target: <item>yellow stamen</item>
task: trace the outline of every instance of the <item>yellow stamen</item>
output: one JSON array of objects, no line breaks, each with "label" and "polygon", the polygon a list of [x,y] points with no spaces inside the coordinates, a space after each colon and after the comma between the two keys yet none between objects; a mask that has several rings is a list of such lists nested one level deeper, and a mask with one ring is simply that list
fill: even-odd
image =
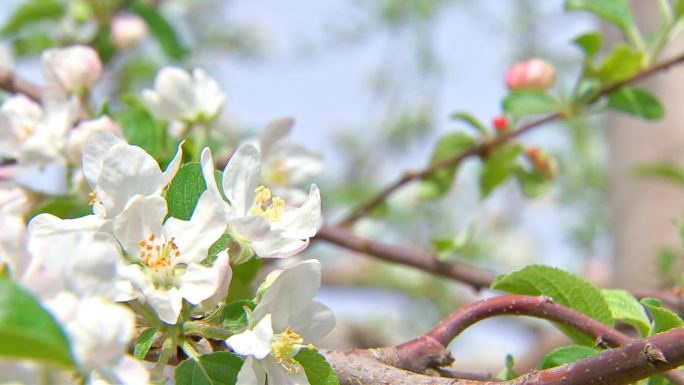
[{"label": "yellow stamen", "polygon": [[255,199],[252,207],[249,212],[250,215],[257,215],[262,216],[272,222],[276,222],[280,220],[280,217],[285,204],[284,200],[279,197],[273,197],[271,191],[267,188],[263,186],[260,186],[255,189]]}]

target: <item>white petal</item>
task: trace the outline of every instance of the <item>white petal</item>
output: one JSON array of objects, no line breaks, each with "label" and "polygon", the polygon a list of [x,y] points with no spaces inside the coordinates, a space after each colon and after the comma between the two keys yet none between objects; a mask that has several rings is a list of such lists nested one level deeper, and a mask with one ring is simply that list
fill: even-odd
[{"label": "white petal", "polygon": [[185,272],[180,278],[179,290],[182,296],[189,302],[196,305],[213,295],[216,291],[220,283],[220,270],[208,267],[195,263],[189,264]]},{"label": "white petal", "polygon": [[179,142],[176,153],[174,157],[167,167],[163,173],[162,178],[161,185],[156,193],[161,193],[161,190],[168,185],[175,176],[181,164],[182,158],[182,146],[184,142]]},{"label": "white petal", "polygon": [[201,167],[203,176],[207,187],[207,191],[211,193],[213,198],[220,205],[226,216],[230,215],[230,207],[223,198],[217,184],[215,174],[213,159],[209,148],[205,147],[202,151],[200,161],[201,159]]},{"label": "white petal", "polygon": [[290,374],[287,369],[277,363],[274,357],[268,355],[261,363],[266,372],[269,384],[286,385],[309,385],[309,382],[303,370],[298,373],[293,370]]},{"label": "white petal", "polygon": [[249,356],[244,362],[238,374],[237,379],[236,385],[264,385],[266,378],[266,374],[264,370],[254,357]]},{"label": "white petal", "polygon": [[226,340],[226,344],[232,348],[235,353],[244,356],[252,356],[260,360],[267,356],[271,351],[271,344],[273,336],[273,330],[271,326],[271,315],[267,314],[256,325],[253,330],[247,330],[242,333],[231,336]]},{"label": "white petal", "polygon": [[270,156],[272,148],[282,140],[286,140],[292,130],[294,123],[294,119],[290,117],[285,117],[273,121],[268,124],[261,133],[259,142],[260,146],[260,151],[265,158]]},{"label": "white petal", "polygon": [[32,237],[42,238],[60,236],[70,233],[77,233],[91,231],[98,231],[105,227],[108,221],[96,215],[90,215],[73,219],[62,219],[50,214],[39,214],[30,221],[28,225],[28,230]]},{"label": "white petal", "polygon": [[113,380],[109,381],[113,384],[132,385],[149,384],[150,373],[141,361],[125,354],[118,363],[107,370],[108,376]]},{"label": "white petal", "polygon": [[226,226],[225,217],[218,203],[214,198],[211,192],[205,191],[200,197],[193,213],[189,221],[185,221],[174,218],[169,218],[164,225],[164,232],[168,239],[173,236],[181,254],[179,261],[187,263],[200,262],[206,258],[208,250],[213,243],[224,233]]},{"label": "white petal", "polygon": [[152,157],[139,147],[126,145],[113,147],[103,161],[102,170],[98,178],[95,193],[106,209],[109,217],[113,216],[121,212],[129,200],[136,195],[149,195],[154,194],[161,189],[164,181],[159,165]]},{"label": "white petal", "polygon": [[238,148],[229,161],[224,170],[223,181],[223,190],[234,211],[233,215],[238,216],[245,216],[253,203],[254,199],[254,191],[258,185],[260,177],[260,156],[258,150],[253,145],[247,144],[243,144]]},{"label": "white petal", "polygon": [[268,235],[271,229],[271,225],[266,218],[259,216],[247,216],[243,217],[230,219],[229,223],[233,230],[238,234],[248,240],[251,241],[261,240]]},{"label": "white petal", "polygon": [[308,198],[301,207],[291,210],[287,210],[282,214],[281,219],[277,223],[278,228],[283,230],[282,235],[289,238],[307,239],[315,235],[322,222],[321,215],[321,204],[320,191],[316,185],[312,183]]},{"label": "white petal", "polygon": [[125,142],[120,138],[108,132],[102,131],[97,131],[90,135],[83,150],[82,159],[82,164],[83,172],[87,181],[91,188],[95,187],[97,180],[102,169],[102,163],[108,152],[112,147],[118,144],[125,144]]},{"label": "white petal", "polygon": [[326,306],[316,301],[312,301],[301,313],[295,314],[291,317],[289,326],[299,334],[308,343],[317,343],[321,338],[325,336],[334,328],[336,321],[333,312]]},{"label": "white petal", "polygon": [[202,302],[197,310],[202,311],[208,311],[216,307],[223,302],[227,294],[230,282],[232,278],[232,270],[230,266],[227,250],[224,250],[218,254],[218,256],[211,268],[218,272],[219,280],[219,284],[214,294]]},{"label": "white petal", "polygon": [[254,316],[258,319],[266,314],[272,314],[273,320],[273,327],[275,331],[279,332],[285,329],[290,324],[290,319],[297,315],[308,307],[320,286],[321,274],[321,265],[319,261],[315,260],[305,260],[283,270],[273,283],[266,291],[254,311]]},{"label": "white petal", "polygon": [[171,325],[176,324],[182,307],[182,296],[177,288],[173,288],[166,290],[153,288],[143,293],[146,299],[158,316],[161,321]]},{"label": "white petal", "polygon": [[148,239],[150,235],[160,236],[162,233],[162,222],[167,212],[166,201],[161,197],[157,196],[149,197],[144,197],[139,195],[134,197],[120,215],[115,218],[113,222],[114,234],[130,257],[137,258],[140,247],[138,243],[142,240]]},{"label": "white petal", "polygon": [[251,245],[255,253],[261,258],[285,258],[297,254],[306,248],[309,243],[309,239],[303,240],[283,237],[279,231],[272,231],[264,239],[253,241]]}]

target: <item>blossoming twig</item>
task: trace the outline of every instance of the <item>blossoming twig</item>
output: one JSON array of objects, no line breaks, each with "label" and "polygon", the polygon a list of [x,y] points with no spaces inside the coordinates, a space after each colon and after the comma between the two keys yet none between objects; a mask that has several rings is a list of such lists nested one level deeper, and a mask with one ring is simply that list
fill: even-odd
[{"label": "blossoming twig", "polygon": [[[541,126],[564,116],[561,112],[556,112],[523,125],[516,130],[500,135],[493,139],[482,143],[465,151],[431,164],[427,167],[419,171],[407,171],[398,179],[386,187],[370,199],[353,209],[339,224],[344,227],[350,226],[388,198],[393,192],[408,183],[427,176],[440,169],[454,165],[471,156],[481,156],[495,148],[502,145],[534,128]],[[609,94],[624,85],[636,82],[684,61],[684,53],[663,61],[648,68],[625,80],[611,84],[601,89],[594,98],[590,99],[586,104],[591,104],[601,97]]]}]

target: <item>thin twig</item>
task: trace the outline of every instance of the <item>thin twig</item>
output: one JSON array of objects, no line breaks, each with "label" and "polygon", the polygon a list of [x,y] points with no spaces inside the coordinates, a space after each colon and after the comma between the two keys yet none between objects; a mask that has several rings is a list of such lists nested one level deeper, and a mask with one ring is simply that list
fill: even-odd
[{"label": "thin twig", "polygon": [[[389,185],[374,196],[354,209],[340,222],[340,226],[348,227],[364,216],[377,206],[383,202],[396,190],[408,183],[425,177],[442,168],[452,166],[471,156],[481,156],[519,136],[537,127],[563,117],[562,113],[558,112],[526,123],[516,130],[503,134],[460,153],[431,164],[423,170],[413,172],[409,171],[404,173],[399,179]],[[625,80],[608,85],[599,91],[587,104],[590,104],[607,95],[624,85],[636,82],[684,61],[684,53],[656,64]]]},{"label": "thin twig", "polygon": [[343,228],[323,225],[317,233],[316,238],[344,247],[351,250],[370,255],[383,260],[410,266],[438,275],[454,279],[467,284],[476,289],[489,287],[496,274],[492,272],[459,262],[453,262],[447,263],[438,261],[436,256],[414,250],[393,246],[362,238]]},{"label": "thin twig", "polygon": [[25,95],[33,101],[40,102],[41,98],[41,92],[40,87],[20,77],[8,70],[4,69],[0,69],[0,87],[6,91],[12,93],[20,93]]}]

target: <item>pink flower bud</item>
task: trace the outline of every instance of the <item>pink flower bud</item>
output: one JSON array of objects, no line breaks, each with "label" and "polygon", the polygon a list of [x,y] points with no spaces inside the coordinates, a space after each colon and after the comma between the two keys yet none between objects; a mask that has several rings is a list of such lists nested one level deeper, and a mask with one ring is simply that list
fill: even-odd
[{"label": "pink flower bud", "polygon": [[505,83],[509,89],[534,89],[544,91],[548,89],[553,83],[555,79],[555,70],[553,66],[547,62],[541,59],[534,58],[526,61],[519,62],[512,65],[505,74]]},{"label": "pink flower bud", "polygon": [[91,88],[101,76],[102,70],[102,64],[96,52],[91,47],[80,45],[68,46],[70,47],[49,49],[43,52],[41,60],[44,74],[48,82],[68,92],[74,92],[79,93]]},{"label": "pink flower bud", "polygon": [[146,37],[148,31],[147,26],[143,19],[136,15],[129,14],[127,15],[121,15],[114,17],[111,23],[111,30],[110,37],[113,43],[118,49],[122,50],[130,48],[136,45]]}]

